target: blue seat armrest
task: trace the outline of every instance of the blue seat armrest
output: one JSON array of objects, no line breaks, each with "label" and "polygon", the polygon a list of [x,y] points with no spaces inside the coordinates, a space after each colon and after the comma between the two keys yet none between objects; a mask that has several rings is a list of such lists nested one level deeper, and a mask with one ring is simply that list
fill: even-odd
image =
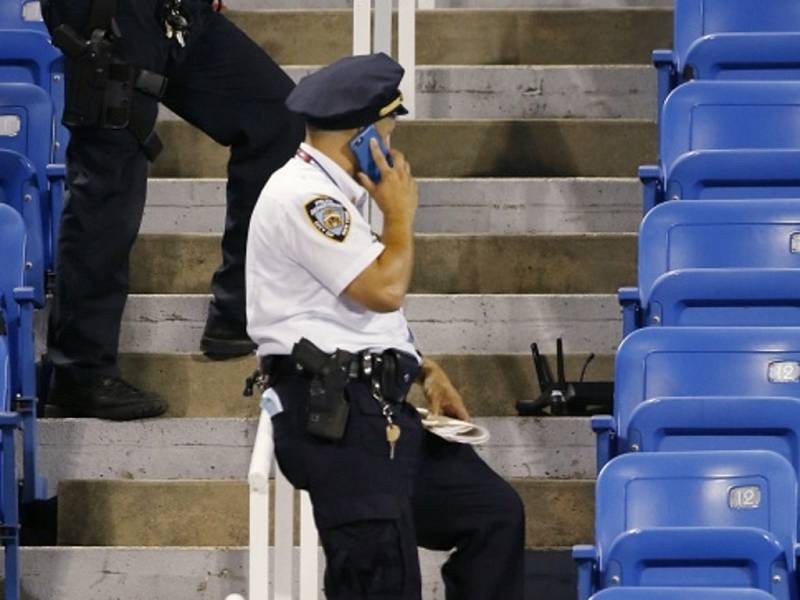
[{"label": "blue seat armrest", "polygon": [[657,95],[658,121],[660,122],[661,110],[667,97],[670,92],[678,83],[678,76],[675,53],[671,50],[662,50],[653,50],[652,57],[653,63],[657,70]]},{"label": "blue seat armrest", "polygon": [[576,563],[578,574],[578,600],[587,600],[595,592],[594,574],[598,557],[596,548],[591,545],[577,545],[573,547],[572,553],[573,559]]},{"label": "blue seat armrest", "polygon": [[704,188],[714,186],[780,185],[800,187],[800,173],[797,167],[800,162],[800,150],[709,150],[693,151],[682,156],[673,164],[670,174],[670,190],[680,190],[680,198],[701,199]]},{"label": "blue seat armrest", "polygon": [[721,70],[728,68],[744,69],[748,67],[756,69],[766,69],[796,68],[800,67],[800,57],[797,52],[800,45],[800,33],[786,32],[738,32],[734,33],[717,33],[704,36],[696,40],[687,51],[685,63],[691,67],[697,79],[715,79]]},{"label": "blue seat armrest", "polygon": [[643,186],[643,213],[646,214],[657,204],[661,201],[659,193],[658,193],[662,178],[661,168],[656,165],[646,165],[639,167],[638,173],[639,178]]},{"label": "blue seat armrest", "polygon": [[617,565],[622,573],[603,573],[604,577],[621,576],[621,585],[641,585],[641,573],[648,565],[655,564],[661,567],[669,563],[688,563],[694,561],[701,562],[711,560],[717,562],[748,563],[754,571],[756,587],[771,592],[772,566],[786,557],[786,550],[772,533],[762,529],[746,527],[664,527],[628,531],[618,536],[611,545],[604,562]]},{"label": "blue seat armrest", "polygon": [[64,179],[66,176],[66,165],[59,163],[52,163],[47,165],[46,170],[46,174],[49,180]]},{"label": "blue seat armrest", "polygon": [[14,288],[14,298],[17,303],[22,305],[25,304],[32,304],[35,302],[36,296],[34,288],[25,286],[26,287],[20,287]]},{"label": "blue seat armrest", "polygon": [[626,287],[618,289],[618,299],[622,309],[623,339],[640,327],[641,298],[639,289],[635,287]]},{"label": "blue seat armrest", "polygon": [[0,412],[0,427],[18,427],[21,422],[21,417],[20,413],[14,412]]},{"label": "blue seat armrest", "polygon": [[616,426],[614,417],[610,415],[596,415],[591,418],[591,425],[592,429],[596,435],[596,448],[597,470],[599,473],[615,454]]}]

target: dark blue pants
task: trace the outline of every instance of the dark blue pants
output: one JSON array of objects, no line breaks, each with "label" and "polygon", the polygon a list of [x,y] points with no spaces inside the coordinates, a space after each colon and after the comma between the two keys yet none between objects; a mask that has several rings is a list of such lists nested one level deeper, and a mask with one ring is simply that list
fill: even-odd
[{"label": "dark blue pants", "polygon": [[394,460],[389,459],[385,420],[366,383],[349,383],[350,415],[344,439],[334,444],[306,434],[303,423],[310,384],[301,377],[280,378],[273,384],[286,410],[273,419],[276,456],[282,470],[295,487],[309,490],[327,562],[325,589],[328,600],[421,600],[421,585],[417,547],[453,552],[443,569],[447,600],[523,600],[524,510],[520,499],[511,486],[489,468],[470,446],[449,443],[423,430],[417,411],[408,403],[395,406],[395,419],[402,431]]},{"label": "dark blue pants", "polygon": [[[211,287],[214,296],[209,316],[242,328],[245,324],[244,261],[250,214],[267,179],[290,158],[303,138],[303,122],[283,105],[294,84],[261,48],[203,0],[183,0],[191,12],[193,25],[184,50],[164,36],[160,16],[161,0],[119,0],[117,20],[123,36],[119,50],[122,57],[138,66],[165,75],[170,81],[162,103],[219,143],[230,147],[227,192],[227,213],[222,244],[222,263],[214,275]],[[139,230],[145,204],[147,161],[136,139],[129,131],[74,127],[67,153],[68,193],[59,234],[57,287],[50,326],[49,353],[55,365],[76,375],[118,375],[117,356],[121,318],[128,292],[128,257]],[[70,10],[82,4],[65,0],[50,0],[49,26],[56,27],[61,16],[77,29],[83,28],[87,11]],[[137,91],[133,104],[155,124],[157,101]]]}]

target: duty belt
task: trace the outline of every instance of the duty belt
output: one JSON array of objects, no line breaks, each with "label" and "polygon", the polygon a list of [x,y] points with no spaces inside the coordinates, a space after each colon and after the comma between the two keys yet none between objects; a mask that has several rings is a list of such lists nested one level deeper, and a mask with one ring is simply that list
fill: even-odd
[{"label": "duty belt", "polygon": [[292,355],[276,355],[260,357],[258,375],[249,379],[245,391],[245,395],[251,395],[253,384],[258,383],[271,384],[281,379],[292,377],[311,379],[335,376],[334,371],[338,371],[342,379],[349,381],[359,381],[380,386],[383,397],[390,402],[402,402],[419,371],[419,361],[416,356],[394,349],[387,350],[379,353],[367,351],[355,353],[339,350],[332,354],[325,353],[306,340],[302,340],[295,348]]}]

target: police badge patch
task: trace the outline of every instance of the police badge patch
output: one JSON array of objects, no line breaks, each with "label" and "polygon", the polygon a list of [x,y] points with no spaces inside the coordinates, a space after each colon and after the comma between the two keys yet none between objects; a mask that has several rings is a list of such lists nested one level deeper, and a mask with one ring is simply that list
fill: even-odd
[{"label": "police badge patch", "polygon": [[346,207],[339,201],[330,197],[321,196],[313,199],[305,204],[305,209],[314,227],[321,233],[330,239],[340,242],[345,240],[349,232],[351,224],[351,219],[350,214]]}]

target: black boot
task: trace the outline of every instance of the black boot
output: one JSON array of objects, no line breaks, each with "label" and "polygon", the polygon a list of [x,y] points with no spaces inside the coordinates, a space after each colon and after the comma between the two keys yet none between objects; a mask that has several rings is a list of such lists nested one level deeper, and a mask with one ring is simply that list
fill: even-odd
[{"label": "black boot", "polygon": [[120,421],[142,419],[162,415],[167,409],[167,403],[157,394],[142,391],[119,377],[99,377],[78,381],[65,372],[56,370],[49,395],[46,416],[57,417],[73,417],[96,418]]},{"label": "black boot", "polygon": [[207,321],[201,341],[201,351],[209,358],[213,360],[223,360],[252,354],[257,347],[249,337],[246,330],[246,326],[225,321],[210,316]]}]

